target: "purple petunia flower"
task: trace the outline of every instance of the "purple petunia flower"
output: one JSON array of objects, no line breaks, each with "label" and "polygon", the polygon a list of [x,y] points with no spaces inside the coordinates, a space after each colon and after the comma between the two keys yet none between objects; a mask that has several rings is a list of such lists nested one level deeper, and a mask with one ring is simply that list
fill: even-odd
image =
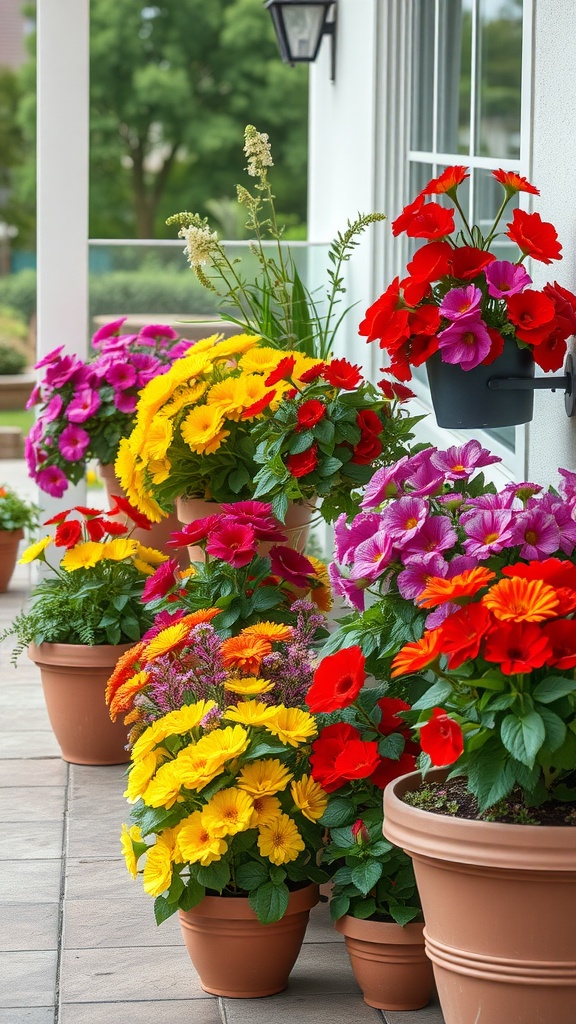
[{"label": "purple petunia flower", "polygon": [[124,390],[135,384],[137,377],[137,373],[134,367],[128,363],[117,361],[110,366],[105,375],[107,382],[116,389],[120,390]]},{"label": "purple petunia flower", "polygon": [[406,492],[415,497],[424,497],[436,494],[443,486],[445,482],[444,474],[438,471],[433,465],[430,459],[421,463],[405,480],[403,485]]},{"label": "purple petunia flower", "polygon": [[114,338],[118,336],[123,325],[128,317],[125,316],[109,323],[101,327],[92,337],[92,343],[94,347],[99,347],[102,343],[110,338]]},{"label": "purple petunia flower", "polygon": [[447,292],[442,301],[439,308],[442,316],[452,321],[456,321],[470,313],[479,313],[480,305],[482,297],[482,291],[472,284],[465,287],[454,288]]},{"label": "purple petunia flower", "polygon": [[328,569],[330,581],[334,594],[344,597],[352,607],[361,612],[365,610],[365,597],[364,590],[360,581],[353,581],[346,578],[341,575],[335,563],[330,563]]},{"label": "purple petunia flower", "polygon": [[424,498],[405,496],[388,506],[381,515],[381,527],[386,530],[391,539],[395,541],[402,547],[420,531],[429,514],[429,504]]},{"label": "purple petunia flower", "polygon": [[512,519],[512,511],[505,509],[490,511],[484,511],[465,523],[465,531],[468,537],[464,542],[463,546],[466,553],[478,559],[484,559],[503,550],[507,547],[514,546]]},{"label": "purple petunia flower", "polygon": [[85,388],[71,401],[66,411],[69,420],[74,423],[82,423],[94,415],[99,408],[101,403],[100,396],[98,392],[89,388]]},{"label": "purple petunia flower", "polygon": [[58,447],[63,457],[68,461],[79,461],[83,457],[89,446],[90,442],[90,437],[88,433],[79,426],[75,424],[69,424],[62,432],[58,441]]},{"label": "purple petunia flower", "polygon": [[458,538],[450,519],[445,516],[430,516],[423,524],[419,532],[403,547],[402,556],[403,560],[418,555],[433,552],[447,551],[457,543]]},{"label": "purple petunia flower", "polygon": [[460,606],[453,602],[446,602],[433,610],[427,617],[425,621],[425,629],[434,629],[441,625],[449,616],[459,610]]},{"label": "purple petunia flower", "polygon": [[334,526],[335,544],[335,552],[337,561],[341,563],[349,563],[354,556],[354,552],[359,545],[377,533],[381,525],[380,516],[376,513],[361,513],[357,514],[351,524],[347,524],[346,514],[342,513],[336,521]]},{"label": "purple petunia flower", "polygon": [[361,503],[362,509],[373,509],[386,500],[398,496],[402,482],[405,477],[404,473],[410,461],[408,456],[404,456],[399,460],[390,466],[383,467],[376,472],[366,487],[364,497]]},{"label": "purple petunia flower", "polygon": [[461,446],[453,446],[444,451],[436,451],[432,456],[432,464],[446,474],[448,480],[466,479],[473,474],[474,470],[501,461],[499,457],[491,454],[487,449],[483,448],[476,439],[472,439]]},{"label": "purple petunia flower", "polygon": [[460,365],[463,370],[470,370],[480,365],[489,353],[491,346],[491,340],[485,324],[477,313],[472,313],[463,316],[437,335],[439,348],[443,362]]},{"label": "purple petunia flower", "polygon": [[491,297],[499,299],[522,292],[532,281],[524,267],[504,260],[500,261],[496,260],[487,266],[484,271],[488,287],[488,292]]},{"label": "purple petunia flower", "polygon": [[415,600],[425,588],[431,576],[446,577],[448,568],[448,564],[442,556],[435,551],[413,556],[406,562],[405,569],[398,574],[397,583],[400,594],[407,600]]},{"label": "purple petunia flower", "polygon": [[527,509],[538,508],[552,516],[558,528],[560,536],[559,547],[566,555],[571,555],[576,545],[576,523],[572,517],[572,510],[567,506],[565,501],[548,492],[542,495],[539,500],[528,500]]},{"label": "purple petunia flower", "polygon": [[138,399],[138,394],[130,394],[125,391],[120,391],[114,394],[114,404],[118,411],[129,415],[135,411]]},{"label": "purple petunia flower", "polygon": [[393,549],[390,537],[385,532],[381,531],[366,540],[356,548],[350,578],[356,580],[364,580],[371,583],[380,576],[382,572],[390,563]]},{"label": "purple petunia flower", "polygon": [[68,487],[68,481],[62,470],[56,466],[51,466],[39,471],[36,476],[36,481],[40,489],[52,496],[58,498],[62,496]]},{"label": "purple petunia flower", "polygon": [[557,551],[560,543],[560,531],[554,518],[540,507],[534,507],[520,512],[515,519],[513,533],[513,544],[522,545],[519,555],[520,558],[528,560],[540,560],[547,557]]}]

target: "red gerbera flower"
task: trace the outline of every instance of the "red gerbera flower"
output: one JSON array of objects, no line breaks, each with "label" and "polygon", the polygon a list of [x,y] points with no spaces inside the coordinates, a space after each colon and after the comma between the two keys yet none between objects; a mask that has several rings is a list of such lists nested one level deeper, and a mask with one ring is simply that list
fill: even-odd
[{"label": "red gerbera flower", "polygon": [[347,359],[333,359],[325,368],[322,375],[327,382],[333,386],[345,390],[354,390],[361,381],[362,377],[359,366],[351,364]]},{"label": "red gerbera flower", "polygon": [[326,364],[321,361],[299,375],[299,380],[304,383],[311,383],[323,374]]},{"label": "red gerbera flower", "polygon": [[259,415],[263,410],[269,406],[276,396],[276,389],[268,392],[260,399],[248,407],[244,409],[240,418],[244,420],[253,418]]},{"label": "red gerbera flower", "polygon": [[484,654],[486,661],[499,664],[502,672],[507,675],[528,672],[545,664],[552,655],[552,645],[542,629],[534,623],[516,622],[502,625],[494,629],[486,639]]},{"label": "red gerbera flower", "polygon": [[362,688],[366,677],[364,656],[359,646],[355,645],[323,658],[314,675],[313,681],[306,698],[306,702],[311,711],[328,713],[348,706],[353,703]]},{"label": "red gerbera flower", "polygon": [[420,730],[420,744],[423,752],[428,754],[434,766],[441,767],[454,763],[462,753],[464,748],[462,731],[458,723],[449,717],[445,710],[437,707],[433,709],[431,718]]},{"label": "red gerbera flower", "polygon": [[276,367],[268,376],[264,382],[265,386],[270,387],[282,380],[289,380],[292,376],[293,371],[296,364],[296,358],[293,356],[286,356],[281,359]]},{"label": "red gerbera flower", "polygon": [[448,669],[456,669],[466,661],[473,659],[478,655],[481,643],[491,626],[492,622],[489,612],[483,605],[471,604],[461,608],[446,619],[440,627],[442,652],[448,655]]},{"label": "red gerbera flower", "polygon": [[115,507],[111,510],[110,514],[114,514],[120,512],[128,516],[139,529],[151,530],[152,526],[152,522],[129,502],[124,496],[114,494],[110,496],[115,503]]}]

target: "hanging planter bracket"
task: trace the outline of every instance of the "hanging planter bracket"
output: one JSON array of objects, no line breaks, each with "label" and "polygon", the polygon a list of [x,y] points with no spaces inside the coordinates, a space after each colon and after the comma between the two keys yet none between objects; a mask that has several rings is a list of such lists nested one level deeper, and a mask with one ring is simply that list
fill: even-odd
[{"label": "hanging planter bracket", "polygon": [[576,414],[576,372],[572,356],[568,355],[566,361],[563,375],[548,377],[494,377],[487,380],[488,388],[492,390],[549,390],[553,391],[560,390],[564,391],[565,408],[567,415],[571,417]]}]

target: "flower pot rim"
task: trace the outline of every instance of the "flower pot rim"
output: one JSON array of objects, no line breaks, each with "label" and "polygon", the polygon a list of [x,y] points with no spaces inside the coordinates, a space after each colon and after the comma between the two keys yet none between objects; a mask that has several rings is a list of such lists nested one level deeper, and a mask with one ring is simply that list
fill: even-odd
[{"label": "flower pot rim", "polygon": [[65,666],[82,664],[89,652],[98,652],[99,656],[98,660],[102,660],[104,664],[113,667],[120,656],[134,646],[134,642],[116,645],[101,644],[97,645],[88,645],[44,642],[40,645],[29,644],[27,654],[32,661],[38,664],[60,664]]},{"label": "flower pot rim", "polygon": [[17,535],[20,540],[24,535],[24,527],[19,527],[12,529],[7,529],[0,527],[0,537],[1,539],[3,536],[15,539]]},{"label": "flower pot rim", "polygon": [[350,914],[345,914],[334,922],[334,926],[337,931],[344,935],[370,942],[411,945],[424,943],[423,933],[424,921],[413,921],[403,926],[395,922],[386,922],[369,919],[363,919],[357,918]]},{"label": "flower pot rim", "polygon": [[[421,772],[414,772],[399,777],[387,786],[384,793],[384,818],[383,831],[386,838],[415,857],[436,858],[462,864],[500,867],[505,869],[561,871],[573,872],[576,864],[576,828],[572,826],[531,825],[473,820],[448,816],[413,807],[402,800],[403,795],[418,788],[422,780]],[[449,768],[432,770],[425,778],[435,781],[445,781]]]},{"label": "flower pot rim", "polygon": [[[188,911],[179,910],[179,915],[185,920],[189,920],[195,917],[208,917],[224,919],[252,919],[257,920],[256,914],[248,903],[248,894],[239,896],[207,895],[194,907]],[[286,913],[297,913],[309,910],[319,902],[319,886],[315,883],[311,883],[290,892],[288,908]]]}]

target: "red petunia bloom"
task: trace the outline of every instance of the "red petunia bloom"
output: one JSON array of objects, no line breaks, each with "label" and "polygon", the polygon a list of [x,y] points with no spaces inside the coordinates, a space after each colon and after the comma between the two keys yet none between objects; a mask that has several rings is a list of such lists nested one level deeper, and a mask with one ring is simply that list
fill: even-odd
[{"label": "red petunia bloom", "polygon": [[317,449],[315,442],[312,446],[302,453],[291,455],[286,459],[286,465],[288,470],[296,479],[307,475],[311,473],[316,469],[318,464]]},{"label": "red petunia bloom", "polygon": [[499,169],[491,172],[493,176],[511,195],[521,191],[524,192],[539,195],[540,191],[528,182],[526,178],[512,171],[506,171]]},{"label": "red petunia bloom", "polygon": [[515,325],[517,338],[525,342],[537,345],[540,341],[544,341],[554,326],[555,311],[554,303],[541,292],[533,289],[527,289],[523,292],[515,295],[510,295],[506,301],[509,320]]},{"label": "red petunia bloom", "polygon": [[355,740],[360,740],[361,736],[358,730],[347,723],[340,722],[322,729],[318,737],[311,745],[310,761],[312,778],[321,785],[326,792],[332,792],[345,783],[334,769],[336,759],[349,743]]},{"label": "red petunia bloom", "polygon": [[514,209],[512,222],[508,226],[507,236],[516,243],[522,252],[543,263],[550,264],[553,260],[562,258],[561,253],[562,247],[558,241],[557,233],[553,225],[542,220],[538,213],[531,214],[519,209]]},{"label": "red petunia bloom", "polygon": [[534,348],[533,353],[535,362],[540,368],[546,372],[553,372],[562,368],[564,363],[567,350],[566,340],[558,330],[554,330],[542,341]]},{"label": "red petunia bloom", "polygon": [[384,428],[380,418],[377,413],[370,409],[358,410],[356,422],[362,433],[366,435],[377,435],[381,434]]},{"label": "red petunia bloom", "polygon": [[432,712],[432,716],[429,720],[420,730],[420,743],[422,751],[428,755],[435,766],[442,767],[452,764],[460,757],[464,750],[463,735],[459,724],[449,717],[444,709],[436,707]]},{"label": "red petunia bloom", "polygon": [[378,750],[378,743],[374,741],[365,741],[361,739],[351,739],[335,759],[333,771],[335,777],[341,780],[340,784],[357,779],[368,778],[378,768],[381,759]]},{"label": "red petunia bloom", "polygon": [[299,380],[304,383],[311,383],[320,377],[323,373],[326,367],[326,363],[319,362],[299,375]]},{"label": "red petunia bloom", "polygon": [[448,656],[448,668],[452,670],[457,668],[465,662],[475,658],[479,652],[481,643],[491,627],[492,623],[491,617],[485,606],[478,604],[471,604],[461,608],[446,619],[439,628],[441,637],[440,644],[443,653]]},{"label": "red petunia bloom", "polygon": [[359,646],[355,645],[324,657],[315,672],[312,684],[306,697],[306,702],[311,711],[327,713],[346,707],[353,703],[362,688],[366,677],[364,656]]},{"label": "red petunia bloom", "polygon": [[392,223],[392,232],[395,237],[402,233],[411,222],[413,218],[421,211],[425,201],[423,196],[419,194],[413,202],[405,206],[401,213]]},{"label": "red petunia bloom", "polygon": [[572,619],[566,620],[559,619],[545,623],[541,628],[553,651],[547,660],[547,664],[562,670],[576,668],[576,621]]},{"label": "red petunia bloom", "polygon": [[298,408],[297,415],[297,425],[296,430],[299,431],[306,429],[310,429],[316,425],[326,414],[326,407],[322,402],[316,399],[311,399],[306,401]]},{"label": "red petunia bloom", "polygon": [[379,339],[383,348],[387,348],[390,343],[405,336],[408,322],[408,310],[401,308],[402,302],[400,291],[399,278],[395,278],[388,288],[366,311],[364,320],[360,324],[358,332],[361,336],[365,336],[369,342]]},{"label": "red petunia bloom", "polygon": [[82,524],[77,520],[70,520],[67,522],[63,521],[59,523],[55,532],[54,542],[56,546],[62,546],[69,549],[75,546],[81,538],[82,532]]},{"label": "red petunia bloom", "polygon": [[110,496],[115,505],[109,513],[113,515],[120,511],[129,517],[138,529],[151,530],[153,523],[129,502],[124,496],[114,494]]},{"label": "red petunia bloom", "polygon": [[264,396],[248,407],[244,409],[241,415],[241,420],[251,419],[259,415],[263,410],[269,406],[276,396],[276,390],[273,390],[266,393]]},{"label": "red petunia bloom", "polygon": [[354,390],[361,381],[362,377],[359,366],[351,364],[347,359],[334,359],[325,368],[322,375],[327,382],[333,386],[345,390]]},{"label": "red petunia bloom", "polygon": [[493,253],[470,246],[461,246],[452,250],[449,262],[451,276],[461,280],[467,281],[472,280],[480,274],[490,263],[494,262],[496,258]]},{"label": "red petunia bloom", "polygon": [[366,434],[361,439],[355,447],[350,462],[357,465],[369,465],[382,453],[383,447],[382,442],[378,436]]},{"label": "red petunia bloom", "polygon": [[439,177],[432,179],[421,192],[420,195],[439,194],[448,193],[457,188],[465,179],[469,178],[466,167],[462,165],[454,165],[448,167],[441,173]]},{"label": "red petunia bloom", "polygon": [[425,238],[432,241],[441,239],[451,234],[454,230],[454,211],[433,202],[424,204],[420,210],[409,221],[405,229],[407,236],[413,238]]},{"label": "red petunia bloom", "polygon": [[552,655],[551,643],[541,627],[529,622],[517,622],[501,625],[494,629],[486,639],[484,657],[486,661],[498,664],[505,675],[528,672],[545,664]]},{"label": "red petunia bloom", "polygon": [[310,585],[310,577],[315,577],[314,565],[303,555],[291,547],[275,545],[269,551],[272,574],[281,577],[299,589],[308,589]]},{"label": "red petunia bloom", "polygon": [[272,370],[264,382],[265,386],[270,387],[283,380],[290,380],[296,363],[296,358],[293,356],[284,356],[279,362],[275,369]]}]

